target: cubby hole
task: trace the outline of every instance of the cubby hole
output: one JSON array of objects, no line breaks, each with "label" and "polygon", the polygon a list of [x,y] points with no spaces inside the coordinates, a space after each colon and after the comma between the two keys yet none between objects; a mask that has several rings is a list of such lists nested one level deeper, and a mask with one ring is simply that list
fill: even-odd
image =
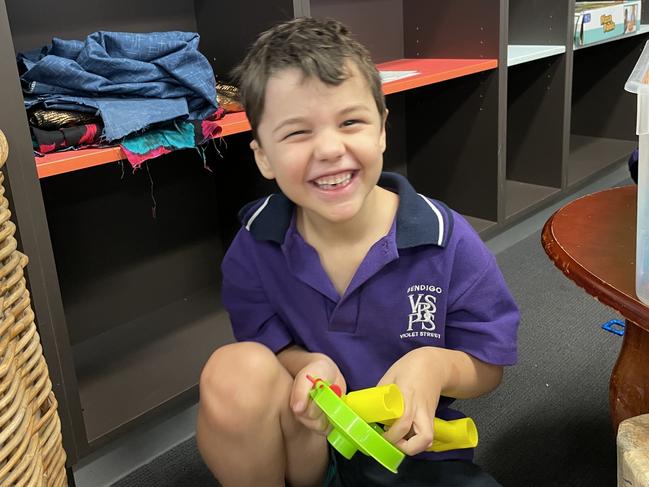
[{"label": "cubby hole", "polygon": [[568,188],[585,183],[620,162],[626,160],[638,143],[635,131],[636,111],[636,96],[624,90],[624,86],[636,63],[647,39],[647,35],[639,35],[581,49],[574,51],[571,118],[569,153],[566,170]]},{"label": "cubby hole", "polygon": [[536,207],[562,188],[562,174],[565,86],[566,65],[564,55],[560,55],[508,67],[507,128],[507,156],[505,190],[505,218],[510,219]]},{"label": "cubby hole", "polygon": [[483,234],[497,223],[498,159],[498,123],[497,70],[492,70],[427,86],[406,93],[407,121],[407,172],[410,180],[419,192],[441,200],[466,217],[478,232]]},{"label": "cubby hole", "polygon": [[231,341],[229,322],[219,302],[219,263],[224,251],[223,237],[219,223],[215,175],[204,168],[199,153],[180,153],[152,161],[133,173],[131,168],[116,163],[45,179],[41,183],[75,367],[88,440],[92,442],[195,387],[202,366],[217,345]]},{"label": "cubby hole", "polygon": [[508,46],[546,47],[551,46],[561,47],[565,52],[566,40],[566,31],[568,24],[567,19],[572,14],[569,3],[564,0],[509,0],[508,35]]},{"label": "cubby hole", "polygon": [[[144,2],[135,2],[127,0],[115,0],[108,9],[104,3],[96,0],[88,1],[72,0],[58,3],[54,9],[51,3],[43,0],[32,1],[27,4],[18,0],[7,0],[6,5],[12,32],[14,47],[17,52],[38,48],[50,43],[53,37],[71,40],[81,40],[95,31],[149,32],[171,30],[196,31],[197,26],[193,3],[168,0],[157,1],[154,9]],[[34,15],[40,11],[43,15]]]}]

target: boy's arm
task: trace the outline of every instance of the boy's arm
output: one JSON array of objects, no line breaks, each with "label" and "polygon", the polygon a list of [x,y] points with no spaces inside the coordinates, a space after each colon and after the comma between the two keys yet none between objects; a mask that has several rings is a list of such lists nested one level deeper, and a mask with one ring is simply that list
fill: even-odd
[{"label": "boy's arm", "polygon": [[492,391],[500,384],[503,373],[503,366],[488,364],[464,352],[432,347],[427,347],[421,352],[430,354],[429,360],[441,366],[442,383],[441,394],[448,397],[463,399],[478,397]]},{"label": "boy's arm", "polygon": [[297,345],[290,345],[277,353],[277,357],[280,362],[293,378],[298,374],[298,372],[309,364],[321,358],[329,358],[322,354],[312,353],[305,350]]}]

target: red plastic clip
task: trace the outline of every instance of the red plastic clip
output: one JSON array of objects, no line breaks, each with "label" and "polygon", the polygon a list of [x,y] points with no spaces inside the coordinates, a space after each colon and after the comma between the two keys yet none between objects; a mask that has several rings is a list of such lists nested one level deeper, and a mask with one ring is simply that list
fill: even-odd
[{"label": "red plastic clip", "polygon": [[[339,397],[343,396],[342,395],[342,392],[341,387],[336,384],[334,384],[329,386],[332,391]],[[318,378],[313,378],[311,375],[307,374],[307,379],[312,382],[314,388],[317,384],[319,382],[324,382],[322,379]]]}]

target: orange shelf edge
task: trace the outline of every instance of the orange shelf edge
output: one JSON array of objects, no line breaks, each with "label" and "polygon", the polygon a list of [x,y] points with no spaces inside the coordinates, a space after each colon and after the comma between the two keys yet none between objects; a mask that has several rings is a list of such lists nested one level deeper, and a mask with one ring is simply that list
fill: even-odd
[{"label": "orange shelf edge", "polygon": [[402,59],[377,65],[380,71],[402,71],[417,70],[419,74],[384,84],[384,91],[386,95],[413,89],[424,86],[497,68],[498,64],[497,59]]},{"label": "orange shelf edge", "polygon": [[[498,64],[497,59],[402,59],[383,63],[376,66],[381,70],[392,70],[396,71],[417,70],[419,74],[384,84],[383,90],[386,95],[409,90],[428,85],[497,68]],[[117,161],[125,158],[119,146],[100,149],[84,149],[55,153],[35,158],[38,177],[43,178]],[[249,131],[251,127],[244,113],[240,112],[226,115],[221,121],[222,132],[221,137]]]},{"label": "orange shelf edge", "polygon": [[39,179],[64,173],[126,159],[125,158],[119,146],[99,149],[89,149],[73,150],[46,155],[42,157],[35,157],[37,172]]},{"label": "orange shelf edge", "polygon": [[226,136],[244,132],[249,131],[251,128],[249,122],[246,117],[244,112],[235,113],[229,114],[225,116],[221,125],[222,129],[221,136]]}]

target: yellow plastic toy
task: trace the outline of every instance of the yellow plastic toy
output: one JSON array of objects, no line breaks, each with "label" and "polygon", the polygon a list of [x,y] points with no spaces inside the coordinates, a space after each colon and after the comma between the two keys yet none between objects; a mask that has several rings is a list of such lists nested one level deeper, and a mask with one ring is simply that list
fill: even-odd
[{"label": "yellow plastic toy", "polygon": [[[404,413],[404,403],[402,393],[395,384],[384,385],[352,392],[342,397],[343,401],[367,423],[378,423],[390,425]],[[478,442],[478,433],[474,421],[470,418],[464,418],[450,421],[434,418],[433,425],[434,435],[433,446],[427,451],[441,452],[451,450],[477,447]]]}]

